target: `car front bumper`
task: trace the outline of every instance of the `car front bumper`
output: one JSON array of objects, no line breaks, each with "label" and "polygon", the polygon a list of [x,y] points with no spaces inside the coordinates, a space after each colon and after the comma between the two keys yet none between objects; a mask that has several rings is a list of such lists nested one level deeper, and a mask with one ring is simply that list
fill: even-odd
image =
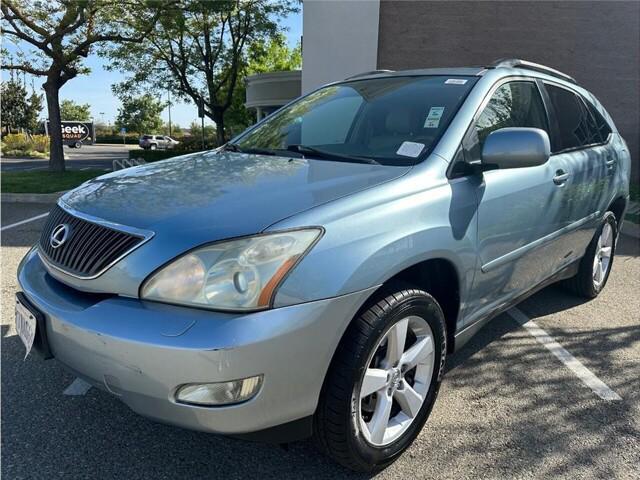
[{"label": "car front bumper", "polygon": [[[232,314],[168,305],[131,298],[86,294],[70,288],[50,277],[36,252],[32,250],[24,260],[18,274],[18,280],[28,300],[44,314],[49,347],[55,358],[85,380],[116,395],[137,413],[163,422],[197,430],[236,435],[262,431],[310,417],[315,410],[324,378],[336,347],[349,321],[375,288],[335,298],[254,313]],[[186,383],[208,383],[234,380],[264,374],[263,386],[254,398],[242,404],[217,407],[205,407],[177,403],[174,397],[177,387]]]}]

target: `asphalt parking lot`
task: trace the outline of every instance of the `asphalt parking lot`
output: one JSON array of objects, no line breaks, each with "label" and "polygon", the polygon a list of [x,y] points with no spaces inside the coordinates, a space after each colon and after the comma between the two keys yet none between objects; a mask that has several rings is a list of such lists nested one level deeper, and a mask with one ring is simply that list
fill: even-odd
[{"label": "asphalt parking lot", "polygon": [[[134,149],[138,149],[138,145],[99,144],[94,145],[85,145],[80,149],[72,149],[65,146],[64,151],[67,169],[75,170],[80,169],[106,169],[111,170],[113,160],[122,160],[128,158],[128,151]],[[9,171],[31,171],[46,170],[48,167],[48,159],[31,159],[9,158],[2,158],[2,162],[0,162],[2,172]]]},{"label": "asphalt parking lot", "polygon": [[[640,247],[638,240],[621,235],[611,277],[605,290],[596,300],[586,302],[555,286],[547,288],[518,306],[518,311],[549,335],[544,339],[506,313],[495,319],[448,362],[448,370],[430,420],[413,446],[399,460],[375,478],[640,478]],[[84,395],[63,395],[75,379],[53,360],[45,362],[32,355],[23,361],[24,350],[13,325],[14,295],[17,289],[15,274],[18,262],[38,237],[45,218],[11,227],[15,223],[46,213],[51,205],[3,204],[2,209],[2,393],[2,478],[224,478],[370,478],[347,472],[317,453],[310,441],[291,445],[288,450],[165,426],[135,415],[114,397],[92,388]],[[621,400],[604,400],[557,357],[559,344]]]}]

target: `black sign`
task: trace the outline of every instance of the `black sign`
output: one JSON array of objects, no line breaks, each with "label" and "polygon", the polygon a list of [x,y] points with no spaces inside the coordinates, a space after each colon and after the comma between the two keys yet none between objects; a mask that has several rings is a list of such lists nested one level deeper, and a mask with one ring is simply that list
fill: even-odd
[{"label": "black sign", "polygon": [[[93,122],[63,121],[61,126],[62,138],[64,144],[72,145],[76,143],[89,144],[94,143]],[[50,130],[50,125],[47,121],[47,130]]]},{"label": "black sign", "polygon": [[204,101],[201,99],[199,99],[197,103],[198,109],[198,117],[200,118],[204,118],[205,115],[204,110]]}]

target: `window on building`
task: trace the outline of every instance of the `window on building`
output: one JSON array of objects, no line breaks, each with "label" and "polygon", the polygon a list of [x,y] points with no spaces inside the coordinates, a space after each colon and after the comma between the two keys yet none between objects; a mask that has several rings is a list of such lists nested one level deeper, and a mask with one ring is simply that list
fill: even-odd
[{"label": "window on building", "polygon": [[557,152],[586,146],[594,144],[601,143],[601,134],[594,119],[584,103],[576,94],[564,88],[548,84],[545,86],[552,104],[557,121],[559,131],[557,137],[552,142],[552,152]]}]

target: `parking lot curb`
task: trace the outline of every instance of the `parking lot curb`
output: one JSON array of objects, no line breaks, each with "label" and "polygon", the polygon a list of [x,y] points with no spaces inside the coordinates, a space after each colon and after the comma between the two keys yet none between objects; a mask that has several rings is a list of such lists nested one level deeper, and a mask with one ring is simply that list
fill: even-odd
[{"label": "parking lot curb", "polygon": [[58,198],[67,192],[65,191],[46,194],[24,193],[2,193],[0,199],[2,203],[49,203],[57,201]]}]

